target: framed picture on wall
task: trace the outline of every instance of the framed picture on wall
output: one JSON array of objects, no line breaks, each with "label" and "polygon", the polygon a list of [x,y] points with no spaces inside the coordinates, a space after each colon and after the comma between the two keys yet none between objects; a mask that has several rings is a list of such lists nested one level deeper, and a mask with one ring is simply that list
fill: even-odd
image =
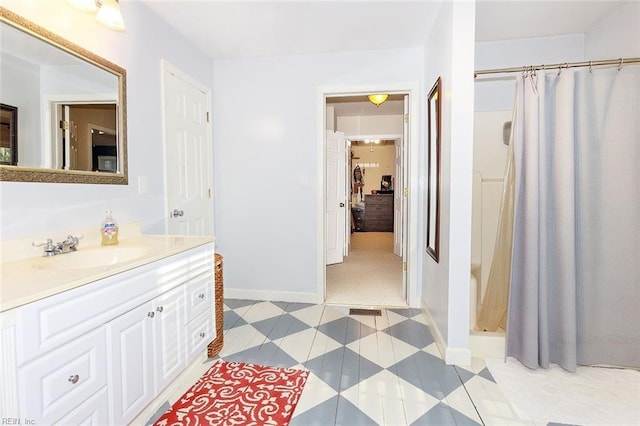
[{"label": "framed picture on wall", "polygon": [[439,262],[440,222],[441,167],[441,92],[442,80],[439,76],[428,95],[427,106],[427,195],[426,199],[427,203],[426,210],[426,252],[437,262]]}]

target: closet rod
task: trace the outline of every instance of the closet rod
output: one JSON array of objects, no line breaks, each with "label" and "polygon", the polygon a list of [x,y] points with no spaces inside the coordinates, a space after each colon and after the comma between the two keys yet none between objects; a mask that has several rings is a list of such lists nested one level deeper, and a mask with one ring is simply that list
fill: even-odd
[{"label": "closet rod", "polygon": [[588,61],[551,64],[547,65],[527,66],[493,69],[478,70],[474,71],[474,78],[480,75],[506,73],[525,72],[533,70],[556,69],[580,67],[586,67],[610,65],[617,65],[621,67],[627,64],[640,63],[640,57],[633,57],[631,58],[622,58],[606,60],[600,60]]}]

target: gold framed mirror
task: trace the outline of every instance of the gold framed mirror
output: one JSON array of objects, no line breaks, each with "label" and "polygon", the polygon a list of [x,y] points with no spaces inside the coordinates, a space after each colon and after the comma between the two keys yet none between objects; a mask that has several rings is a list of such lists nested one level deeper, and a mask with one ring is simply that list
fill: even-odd
[{"label": "gold framed mirror", "polygon": [[18,161],[0,163],[0,181],[105,184],[128,184],[126,121],[126,70],[0,6],[0,103],[14,107],[17,119],[13,121],[15,145],[7,144],[14,152],[8,151],[6,156]]},{"label": "gold framed mirror", "polygon": [[441,180],[441,143],[442,101],[442,80],[439,76],[428,95],[427,104],[427,174],[428,178],[427,191],[426,241],[427,241],[426,251],[437,263],[439,262],[440,226]]}]

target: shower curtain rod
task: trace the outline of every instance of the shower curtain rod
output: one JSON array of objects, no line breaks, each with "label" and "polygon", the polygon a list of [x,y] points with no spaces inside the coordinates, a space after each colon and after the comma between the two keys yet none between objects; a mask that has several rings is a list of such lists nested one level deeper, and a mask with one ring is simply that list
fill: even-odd
[{"label": "shower curtain rod", "polygon": [[582,67],[587,67],[611,65],[618,65],[619,68],[627,64],[640,63],[640,57],[633,57],[629,58],[622,58],[606,60],[585,61],[579,62],[569,62],[545,65],[513,67],[509,68],[492,69],[478,70],[474,71],[474,78],[480,75],[505,73],[524,72],[533,70],[556,69]]}]

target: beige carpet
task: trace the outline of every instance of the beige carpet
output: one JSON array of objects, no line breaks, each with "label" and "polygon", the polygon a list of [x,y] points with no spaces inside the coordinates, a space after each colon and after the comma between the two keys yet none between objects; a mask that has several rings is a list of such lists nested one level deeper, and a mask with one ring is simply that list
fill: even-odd
[{"label": "beige carpet", "polygon": [[327,265],[326,270],[326,282],[327,296],[326,303],[345,305],[396,307],[407,307],[406,299],[403,294],[402,281],[402,259],[393,253],[393,232],[356,232],[351,235],[351,246],[349,256],[345,257],[343,264]]}]

